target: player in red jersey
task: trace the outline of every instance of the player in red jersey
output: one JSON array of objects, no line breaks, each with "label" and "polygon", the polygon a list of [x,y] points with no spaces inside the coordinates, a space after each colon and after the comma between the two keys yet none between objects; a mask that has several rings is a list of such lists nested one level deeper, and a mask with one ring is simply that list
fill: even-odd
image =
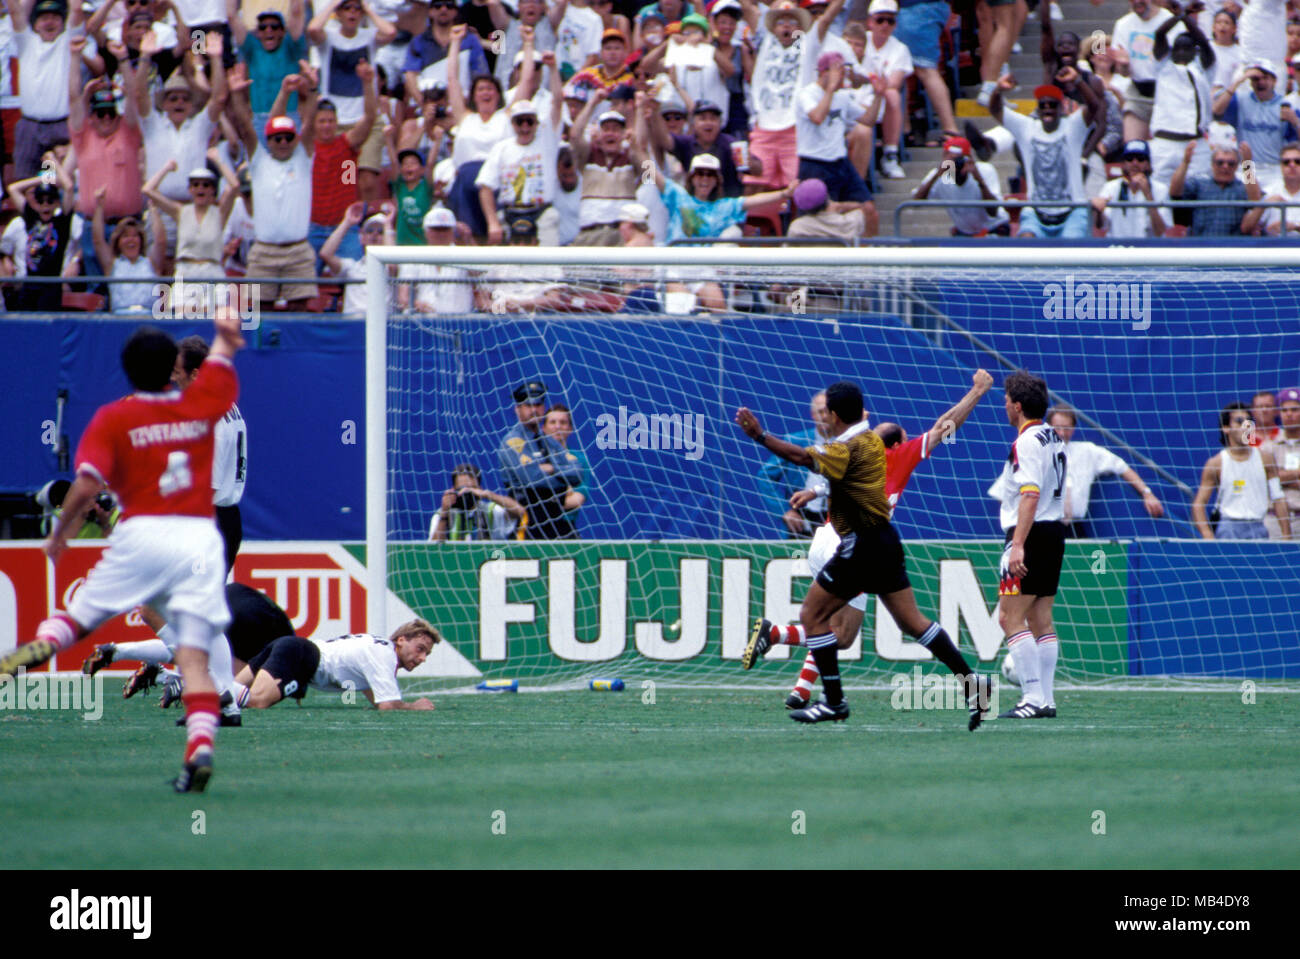
[{"label": "player in red jersey", "polygon": [[122,366],[135,393],[100,407],[85,430],[75,458],[77,476],[65,498],[64,509],[45,544],[45,552],[55,564],[78,529],[94,497],[107,486],[119,497],[123,517],[109,538],[109,547],[69,602],[67,612],[59,612],[39,625],[35,640],[0,659],[0,676],[45,662],[61,650],[69,648],[111,617],[146,603],[163,610],[178,634],[176,661],[185,682],[187,741],[182,772],[173,783],[176,792],[202,791],[211,775],[213,746],[218,719],[218,693],[208,673],[209,648],[220,641],[230,618],[224,592],[225,568],[222,540],[215,524],[211,482],[214,446],[213,427],[237,399],[238,384],[231,359],[244,343],[237,314],[222,310],[215,319],[215,341],[193,384],[182,393],[167,391],[179,348],[168,334],[151,326],[137,328],[121,351]]},{"label": "player in red jersey", "polygon": [[[927,432],[909,440],[902,427],[894,423],[881,423],[873,429],[885,445],[886,467],[885,490],[892,513],[915,468],[960,427],[993,384],[993,376],[981,369],[973,373],[973,386],[959,402],[939,418]],[[849,647],[860,630],[865,616],[866,598],[865,593],[842,607],[831,620],[840,650]],[[820,675],[811,651],[806,658],[796,683],[786,700],[787,709],[801,709],[808,705],[813,685]],[[814,578],[838,546],[839,537],[828,523],[818,530],[810,547],[808,561]],[[797,625],[772,628],[772,644],[803,645],[802,629]],[[814,490],[802,490],[793,495],[789,504],[796,509],[819,494]]]}]

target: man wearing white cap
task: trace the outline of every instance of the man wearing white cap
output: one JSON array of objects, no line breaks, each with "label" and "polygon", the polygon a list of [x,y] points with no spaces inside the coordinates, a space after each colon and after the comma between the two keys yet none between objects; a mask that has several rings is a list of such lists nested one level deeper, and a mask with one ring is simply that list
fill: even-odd
[{"label": "man wearing white cap", "polygon": [[[360,223],[359,237],[363,250],[373,245],[391,245],[395,243],[394,221],[397,208],[390,202],[385,203],[385,211],[364,219],[365,203],[357,202],[349,205],[340,223],[322,246],[319,255],[334,276],[349,280],[365,280],[367,275],[364,253],[361,259],[338,256],[338,250],[346,235]],[[345,285],[342,313],[364,314],[367,306],[366,287],[361,281]]]},{"label": "man wearing white cap", "polygon": [[1092,198],[1091,202],[1110,238],[1132,238],[1161,237],[1173,222],[1172,210],[1166,207],[1124,208],[1107,209],[1111,202],[1137,201],[1164,202],[1170,198],[1167,184],[1151,179],[1152,166],[1150,149],[1144,141],[1134,140],[1124,145],[1122,175],[1107,182],[1098,196]]},{"label": "man wearing white cap", "polygon": [[[474,289],[468,271],[462,267],[439,264],[419,263],[402,265],[399,269],[399,279],[424,281],[416,284],[414,294],[414,307],[417,312],[445,314],[463,314],[472,312],[475,307]],[[445,207],[437,204],[424,215],[423,224],[426,244],[432,246],[454,246],[455,215]],[[398,304],[405,309],[410,303],[410,284],[398,283]]]},{"label": "man wearing white cap", "polygon": [[[594,88],[586,104],[575,119],[571,132],[571,144],[575,161],[582,173],[582,198],[580,208],[580,231],[573,245],[586,246],[616,246],[620,244],[619,213],[622,206],[635,201],[645,159],[645,150],[634,142],[625,143],[627,120],[621,112],[607,109],[600,112],[607,96],[604,88]],[[597,116],[598,133],[588,141],[587,126],[593,116]],[[645,109],[645,94],[638,92],[636,96],[637,109]]]},{"label": "man wearing white cap", "polygon": [[[508,110],[514,137],[499,141],[489,152],[475,180],[486,224],[489,244],[501,244],[504,238],[499,210],[514,208],[529,208],[535,223],[542,217],[556,218],[551,206],[557,189],[558,134],[563,106],[558,71],[552,68],[550,110],[543,120],[532,100],[515,100]],[[525,61],[523,85],[527,86],[536,70],[536,64],[530,59]]]},{"label": "man wearing white cap", "polygon": [[870,112],[868,122],[877,115],[882,119],[883,151],[881,174],[887,178],[902,179],[906,176],[898,160],[898,147],[903,125],[904,103],[902,87],[907,77],[914,72],[912,57],[907,46],[894,36],[899,9],[896,0],[872,0],[868,9],[867,32],[862,55],[859,59],[869,83],[870,97],[859,96],[859,100]]},{"label": "man wearing white cap", "polygon": [[[1249,144],[1253,155],[1256,177],[1260,183],[1272,183],[1280,175],[1280,151],[1283,143],[1296,140],[1300,129],[1300,119],[1292,107],[1276,89],[1276,67],[1270,61],[1256,61],[1214,99],[1215,117],[1234,126],[1239,140]],[[1243,81],[1249,81],[1251,90],[1246,94],[1237,90]]]}]

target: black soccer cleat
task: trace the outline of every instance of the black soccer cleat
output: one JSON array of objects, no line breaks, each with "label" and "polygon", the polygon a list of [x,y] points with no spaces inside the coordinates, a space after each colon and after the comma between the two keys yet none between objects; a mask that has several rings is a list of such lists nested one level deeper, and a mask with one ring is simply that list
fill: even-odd
[{"label": "black soccer cleat", "polygon": [[82,672],[87,675],[93,675],[113,662],[113,657],[116,650],[116,644],[109,643],[96,646],[92,655],[82,663]]},{"label": "black soccer cleat", "polygon": [[[220,715],[219,720],[219,727],[225,728],[242,727],[242,712],[228,713],[223,711]],[[178,728],[187,726],[187,716],[182,716],[176,720],[175,724]]]},{"label": "black soccer cleat", "polygon": [[1041,718],[1045,715],[1044,711],[1046,707],[1040,707],[1023,701],[1011,709],[999,714],[999,719],[1024,719]]},{"label": "black soccer cleat", "polygon": [[831,706],[823,699],[806,708],[793,710],[789,713],[790,719],[803,723],[815,723],[829,721],[843,721],[849,718],[850,712],[846,699],[838,704]]},{"label": "black soccer cleat", "polygon": [[140,692],[146,691],[156,685],[156,680],[160,670],[158,666],[150,664],[146,664],[139,667],[126,682],[123,687],[123,698],[128,699]]},{"label": "black soccer cleat", "polygon": [[756,661],[764,657],[771,647],[770,639],[772,627],[771,622],[763,618],[756,622],[754,629],[742,655],[741,660],[742,668],[746,670],[752,669]]},{"label": "black soccer cleat", "polygon": [[991,682],[990,677],[983,675],[974,675],[975,689],[967,698],[969,714],[968,730],[973,732],[978,728],[989,713],[991,698]]},{"label": "black soccer cleat", "polygon": [[809,704],[809,700],[801,697],[793,692],[787,696],[785,703],[785,707],[790,710],[798,710],[806,708]]},{"label": "black soccer cleat", "polygon": [[1057,718],[1057,711],[1055,705],[1050,705],[1048,706],[1042,707],[1038,716],[1033,718]]},{"label": "black soccer cleat", "polygon": [[54,656],[57,651],[55,644],[48,640],[38,639],[20,646],[0,659],[0,676],[16,675],[18,670],[42,664]]},{"label": "black soccer cleat", "polygon": [[173,790],[178,793],[199,792],[204,791],[213,771],[213,752],[211,748],[204,747],[195,751],[189,762],[185,763],[180,773],[172,782]]}]

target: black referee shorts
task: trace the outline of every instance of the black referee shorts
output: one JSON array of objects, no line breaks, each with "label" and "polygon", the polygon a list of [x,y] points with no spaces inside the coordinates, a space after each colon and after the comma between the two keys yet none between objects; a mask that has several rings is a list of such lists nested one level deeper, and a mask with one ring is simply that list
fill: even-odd
[{"label": "black referee shorts", "polygon": [[305,696],[308,685],[318,669],[320,661],[320,650],[313,642],[296,636],[285,636],[273,641],[247,663],[254,675],[264,670],[281,683],[282,698],[295,698],[300,700]]},{"label": "black referee shorts", "polygon": [[[1064,547],[1069,529],[1065,523],[1057,521],[1045,521],[1033,523],[1026,539],[1024,563],[1028,572],[1022,577],[1002,576],[999,595],[1018,595],[1025,594],[1038,597],[1053,596],[1057,594],[1063,559]],[[1004,562],[1014,529],[1005,533]]]},{"label": "black referee shorts", "polygon": [[884,522],[877,526],[842,537],[839,547],[817,577],[816,582],[833,595],[848,601],[863,593],[879,595],[893,593],[911,586],[906,571],[903,547],[892,523]]}]

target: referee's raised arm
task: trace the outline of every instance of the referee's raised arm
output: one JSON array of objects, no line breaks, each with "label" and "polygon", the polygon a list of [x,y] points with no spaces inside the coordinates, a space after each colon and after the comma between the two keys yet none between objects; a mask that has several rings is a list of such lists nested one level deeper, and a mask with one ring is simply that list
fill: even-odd
[{"label": "referee's raised arm", "polygon": [[746,435],[757,441],[774,454],[797,465],[809,467],[814,466],[814,460],[805,449],[764,431],[753,413],[748,408],[742,407],[736,411],[735,421]]}]

